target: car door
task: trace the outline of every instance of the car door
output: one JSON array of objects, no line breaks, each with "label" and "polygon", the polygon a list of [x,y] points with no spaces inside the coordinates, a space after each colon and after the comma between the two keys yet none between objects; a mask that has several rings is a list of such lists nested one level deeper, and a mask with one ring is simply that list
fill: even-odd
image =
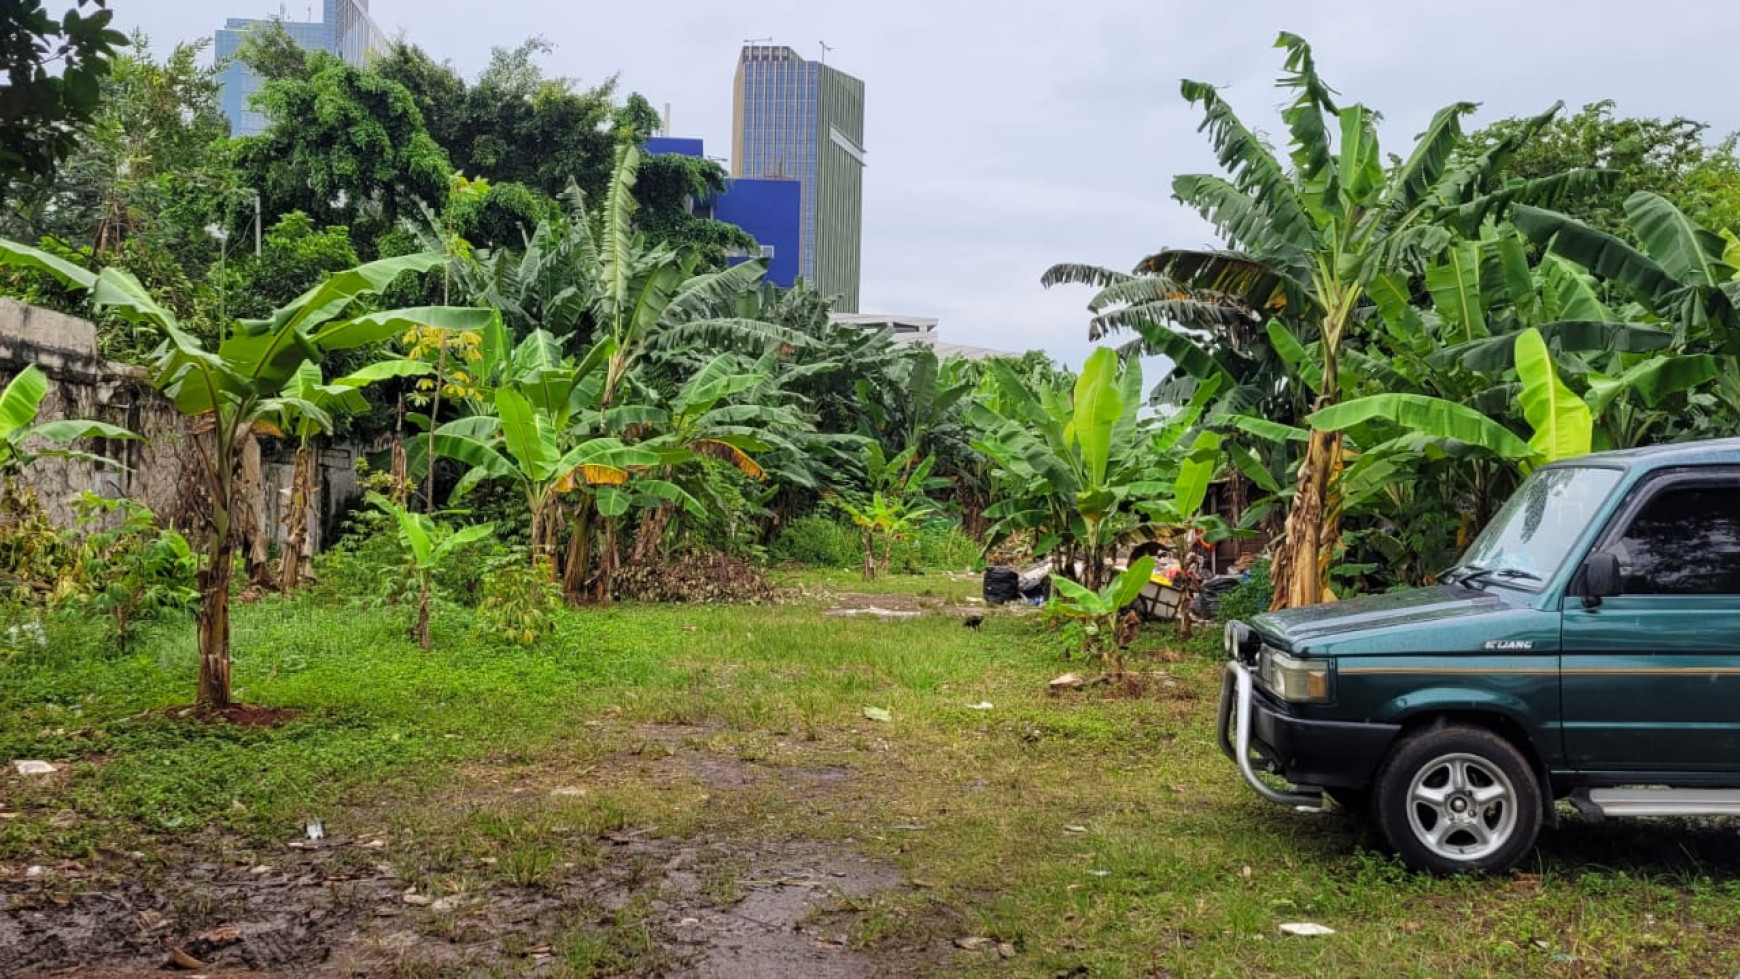
[{"label": "car door", "polygon": [[1571,594],[1563,609],[1561,681],[1564,744],[1570,765],[1585,772],[1740,773],[1740,468],[1706,467],[1663,472],[1636,487],[1595,546],[1618,554],[1623,582],[1622,594],[1593,603]]}]

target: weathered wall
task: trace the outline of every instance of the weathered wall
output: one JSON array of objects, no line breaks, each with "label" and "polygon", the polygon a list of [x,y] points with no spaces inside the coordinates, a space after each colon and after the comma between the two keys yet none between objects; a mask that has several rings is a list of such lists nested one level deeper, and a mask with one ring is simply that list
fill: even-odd
[{"label": "weathered wall", "polygon": [[[143,437],[139,440],[100,441],[79,447],[119,461],[127,468],[119,470],[85,461],[43,458],[24,471],[23,481],[35,491],[53,519],[64,527],[74,525],[73,501],[87,489],[109,498],[128,497],[150,508],[163,520],[185,530],[203,527],[203,491],[198,449],[189,435],[189,421],[152,387],[142,369],[103,360],[97,353],[95,328],[87,321],[0,298],[0,386],[31,364],[37,364],[51,380],[38,422],[75,417],[119,425]],[[341,446],[322,451],[310,524],[310,544],[318,551],[333,514],[357,493],[354,450]],[[262,516],[272,542],[283,540],[280,509],[288,497],[292,469],[288,455],[278,459],[275,446],[267,444],[264,470],[265,496]]]}]

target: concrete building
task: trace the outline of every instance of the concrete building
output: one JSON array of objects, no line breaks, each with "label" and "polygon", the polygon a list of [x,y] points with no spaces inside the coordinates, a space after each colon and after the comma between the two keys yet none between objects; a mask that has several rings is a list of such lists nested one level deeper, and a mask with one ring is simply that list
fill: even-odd
[{"label": "concrete building", "polygon": [[266,117],[249,109],[249,99],[260,88],[261,79],[235,58],[249,30],[261,25],[277,22],[304,48],[338,55],[349,63],[359,65],[385,43],[386,36],[368,15],[368,0],[323,0],[322,21],[290,21],[281,16],[272,19],[230,18],[215,34],[214,55],[220,68],[221,100],[223,110],[230,121],[232,135],[251,135],[263,132],[267,125]]},{"label": "concrete building", "polygon": [[[767,281],[789,289],[800,275],[801,233],[801,185],[794,179],[765,179],[731,178],[727,191],[710,200],[692,202],[690,210],[697,217],[712,218],[737,226],[755,238],[760,246],[759,256],[768,260]],[[657,137],[647,140],[644,149],[649,154],[678,154],[695,157],[705,157],[703,140],[690,138]]]},{"label": "concrete building", "polygon": [[822,293],[837,296],[836,309],[857,312],[860,300],[863,170],[867,162],[863,146],[865,83],[821,62],[806,61],[789,47],[751,44],[743,46],[735,76],[732,174],[739,178],[794,179],[801,185],[801,236],[798,273]]}]

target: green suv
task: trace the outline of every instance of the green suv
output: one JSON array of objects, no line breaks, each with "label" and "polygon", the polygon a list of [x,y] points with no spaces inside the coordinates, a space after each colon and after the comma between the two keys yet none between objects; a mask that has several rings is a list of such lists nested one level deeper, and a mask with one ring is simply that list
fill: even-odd
[{"label": "green suv", "polygon": [[1368,809],[1379,829],[1410,866],[1437,873],[1505,870],[1525,856],[1562,797],[1590,816],[1740,815],[1740,438],[1593,454],[1542,468],[1528,478],[1456,565],[1433,586],[1272,613],[1226,626],[1229,658],[1220,704],[1219,740],[1253,789],[1273,802],[1318,809],[1326,795],[1347,808]]}]

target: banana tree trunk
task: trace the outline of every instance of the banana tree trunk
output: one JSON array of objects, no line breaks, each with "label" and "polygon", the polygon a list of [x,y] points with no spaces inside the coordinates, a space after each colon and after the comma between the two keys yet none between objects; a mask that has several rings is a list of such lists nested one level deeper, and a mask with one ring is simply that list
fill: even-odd
[{"label": "banana tree trunk", "polygon": [[1277,610],[1317,604],[1334,598],[1328,587],[1328,571],[1339,539],[1340,525],[1340,507],[1332,492],[1332,483],[1340,467],[1341,439],[1339,432],[1313,431],[1299,473],[1297,492],[1273,561],[1274,598],[1272,607]]},{"label": "banana tree trunk", "polygon": [[285,542],[281,558],[279,576],[280,587],[286,591],[292,591],[303,583],[307,576],[308,519],[314,490],[314,448],[311,442],[305,442],[299,446],[294,462],[290,496],[285,519]]},{"label": "banana tree trunk", "polygon": [[600,604],[608,604],[612,599],[612,589],[615,568],[621,563],[617,538],[617,517],[603,517],[602,522],[597,571],[593,589],[593,600]]},{"label": "banana tree trunk", "polygon": [[424,653],[432,651],[432,638],[430,629],[431,613],[431,596],[429,583],[425,580],[420,583],[417,617],[412,633]]},{"label": "banana tree trunk", "polygon": [[246,574],[250,583],[256,587],[269,589],[276,587],[270,563],[265,527],[263,468],[259,440],[251,431],[243,435],[240,450],[240,476],[236,485],[237,495],[234,515],[244,553]]},{"label": "banana tree trunk", "polygon": [[655,560],[671,520],[674,505],[666,502],[646,513],[636,530],[635,540],[630,557],[630,563],[635,566],[648,566]]},{"label": "banana tree trunk", "polygon": [[231,706],[231,690],[229,645],[230,633],[229,601],[230,573],[234,558],[233,548],[227,541],[216,545],[208,554],[208,564],[198,573],[197,582],[201,595],[201,603],[197,618],[198,641],[200,652],[200,669],[196,704],[203,707],[222,708]]},{"label": "banana tree trunk", "polygon": [[200,665],[196,706],[222,709],[231,705],[231,681],[229,597],[234,558],[234,537],[232,519],[235,484],[235,436],[222,426],[214,426],[212,453],[202,454],[207,473],[211,512],[204,565],[195,577],[201,600],[196,618]]},{"label": "banana tree trunk", "polygon": [[592,531],[594,510],[590,499],[582,499],[569,540],[563,574],[563,588],[566,595],[571,601],[581,598],[591,573]]},{"label": "banana tree trunk", "polygon": [[862,578],[866,581],[875,581],[877,568],[875,550],[875,538],[872,529],[866,528],[864,532],[864,561],[862,569]]}]

